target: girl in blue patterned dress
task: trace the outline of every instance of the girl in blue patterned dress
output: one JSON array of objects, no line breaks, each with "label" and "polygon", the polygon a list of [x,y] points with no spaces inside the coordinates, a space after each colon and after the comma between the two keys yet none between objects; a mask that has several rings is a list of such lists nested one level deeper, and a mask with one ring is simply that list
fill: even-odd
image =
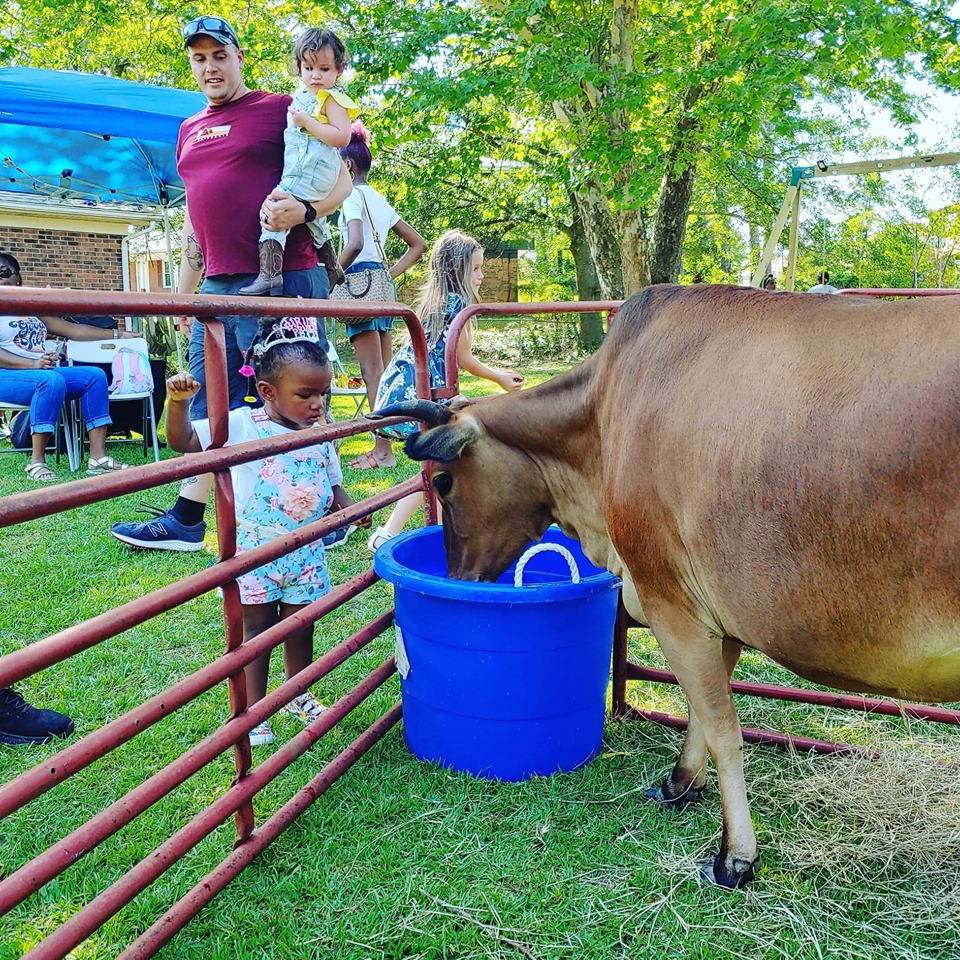
[{"label": "girl in blue patterned dress", "polygon": [[[449,230],[437,240],[430,255],[427,280],[417,311],[426,336],[431,390],[446,385],[444,355],[448,330],[453,319],[465,306],[479,302],[479,290],[483,280],[483,249],[476,240],[457,230]],[[384,371],[377,396],[376,409],[407,399],[416,399],[414,355],[412,344],[408,340],[396,353]],[[473,325],[463,328],[457,347],[457,363],[461,370],[497,384],[508,392],[519,390],[524,382],[523,376],[516,372],[489,367],[472,354]],[[422,494],[416,493],[399,500],[386,525],[377,528],[368,540],[368,547],[374,551],[384,542],[399,533],[422,501]],[[407,422],[381,429],[399,440],[418,431],[417,423]]]},{"label": "girl in blue patterned dress", "polygon": [[[262,323],[250,352],[263,408],[244,407],[230,411],[227,446],[308,429],[325,424],[325,401],[332,373],[313,318],[266,318]],[[231,467],[237,518],[237,554],[245,552],[291,532],[353,502],[343,488],[339,460],[332,441],[320,443]],[[322,542],[316,541],[238,577],[245,642],[330,592],[330,584]],[[167,440],[173,450],[195,453],[207,448],[212,440],[209,420],[189,421],[189,401],[201,385],[186,371],[168,379]],[[304,669],[313,661],[313,625],[300,629],[284,641],[284,666],[287,680]],[[267,652],[245,668],[248,705],[266,696],[270,656]],[[324,708],[308,690],[285,707],[305,725],[320,716]],[[269,743],[274,738],[265,720],[250,732],[250,744]]]}]

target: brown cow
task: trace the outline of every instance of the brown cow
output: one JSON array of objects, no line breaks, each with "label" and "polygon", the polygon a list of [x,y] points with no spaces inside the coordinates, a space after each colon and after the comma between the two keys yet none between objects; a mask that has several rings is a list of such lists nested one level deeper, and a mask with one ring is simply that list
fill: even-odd
[{"label": "brown cow", "polygon": [[623,578],[625,606],[634,618],[651,626],[688,700],[690,725],[677,763],[669,778],[650,794],[667,805],[695,800],[704,787],[708,749],[715,762],[723,808],[723,838],[708,875],[726,887],[751,880],[759,856],[745,790],[740,729],[728,681],[742,646],[757,649],[809,680],[849,690],[932,701],[960,700],[960,299],[947,297],[901,302],[771,293],[744,288],[655,286],[628,299],[598,354],[570,371],[530,391],[442,408],[429,402],[379,412],[411,412],[435,426],[407,440],[410,456],[440,462],[433,482],[441,496],[449,575],[466,580],[494,580],[553,520],[581,543],[589,559]]}]

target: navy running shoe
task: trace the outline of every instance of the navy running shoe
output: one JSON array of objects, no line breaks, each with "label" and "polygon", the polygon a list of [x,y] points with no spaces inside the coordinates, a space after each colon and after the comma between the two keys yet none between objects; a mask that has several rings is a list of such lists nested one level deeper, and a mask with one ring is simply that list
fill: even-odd
[{"label": "navy running shoe", "polygon": [[22,695],[12,688],[1,688],[0,693],[0,743],[12,745],[39,744],[47,743],[54,738],[65,738],[73,732],[74,724],[71,718],[56,711],[36,708],[27,702]]},{"label": "navy running shoe", "polygon": [[321,542],[326,549],[334,548],[346,543],[349,537],[355,529],[357,529],[355,525],[351,524],[350,525],[333,530],[321,538]]},{"label": "navy running shoe", "polygon": [[144,522],[119,522],[112,525],[110,529],[111,534],[121,542],[135,548],[165,550],[181,552],[194,552],[203,549],[206,526],[205,521],[189,526],[181,523],[171,513],[162,511],[157,508],[144,505],[137,511],[152,514],[153,518]]}]

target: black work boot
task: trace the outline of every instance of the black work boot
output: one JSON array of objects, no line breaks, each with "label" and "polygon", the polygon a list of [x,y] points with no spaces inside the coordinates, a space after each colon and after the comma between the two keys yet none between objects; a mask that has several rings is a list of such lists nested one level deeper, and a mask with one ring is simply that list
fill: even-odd
[{"label": "black work boot", "polygon": [[344,271],[334,250],[332,240],[327,240],[324,244],[316,248],[319,262],[324,268],[327,274],[330,292],[345,279]]},{"label": "black work boot", "polygon": [[15,745],[47,743],[55,737],[64,738],[70,735],[74,728],[73,720],[67,716],[55,711],[35,708],[26,701],[23,696],[11,688],[0,688],[0,743]]},{"label": "black work boot", "polygon": [[275,240],[270,239],[259,242],[259,260],[260,268],[258,277],[253,282],[238,290],[238,294],[253,296],[282,296],[283,290],[282,270],[283,248],[279,242]]}]

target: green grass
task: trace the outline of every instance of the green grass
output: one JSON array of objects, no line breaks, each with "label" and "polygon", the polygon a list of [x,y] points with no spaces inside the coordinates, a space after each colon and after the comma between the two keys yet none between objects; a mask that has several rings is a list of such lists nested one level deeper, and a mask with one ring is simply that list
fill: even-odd
[{"label": "green grass", "polygon": [[[340,960],[419,958],[657,958],[860,958],[956,960],[960,920],[960,772],[935,760],[957,760],[958,737],[952,730],[801,706],[740,700],[743,723],[883,748],[879,762],[804,756],[762,747],[746,747],[748,787],[764,859],[759,881],[747,892],[726,893],[699,885],[695,868],[719,843],[720,805],[715,789],[691,809],[664,814],[643,798],[642,789],[664,776],[676,758],[681,734],[638,721],[608,722],[602,755],[581,772],[515,784],[492,783],[416,762],[396,727],[159,954],[165,958],[336,958]],[[172,486],[0,531],[0,650],[8,652],[207,566],[212,553],[174,554],[129,552],[106,534],[110,522],[129,518],[141,499],[167,506],[176,494]],[[82,736],[218,656],[224,643],[219,601],[212,593],[19,684],[30,700],[74,715]],[[5,874],[17,868],[215,729],[225,716],[225,692],[220,686],[0,824],[0,863]],[[228,752],[0,921],[0,960],[21,956],[228,788],[234,767]],[[70,955],[83,959],[114,957],[230,851],[234,827],[229,821]],[[258,820],[271,814],[400,695],[395,678],[256,798]],[[317,626],[317,649],[326,649],[390,606],[390,588],[379,584]],[[329,702],[393,652],[389,633],[314,687]],[[413,473],[416,467],[400,455],[397,469],[347,473],[347,486],[358,499]],[[328,555],[336,583],[370,565],[363,536]],[[5,782],[57,751],[52,747],[0,749],[0,779]],[[631,683],[630,699],[649,708],[685,712],[679,690]],[[31,488],[22,473],[24,455],[0,457],[0,494]],[[737,675],[770,682],[793,679],[749,652]],[[631,632],[631,659],[662,667],[657,645],[645,631]],[[370,446],[368,434],[343,441],[343,462]],[[273,725],[281,743],[299,729],[290,718],[277,717]],[[110,451],[135,463],[143,459],[131,444]],[[283,679],[279,655],[275,654],[271,687]],[[483,384],[465,382],[468,392],[483,393]]]}]

